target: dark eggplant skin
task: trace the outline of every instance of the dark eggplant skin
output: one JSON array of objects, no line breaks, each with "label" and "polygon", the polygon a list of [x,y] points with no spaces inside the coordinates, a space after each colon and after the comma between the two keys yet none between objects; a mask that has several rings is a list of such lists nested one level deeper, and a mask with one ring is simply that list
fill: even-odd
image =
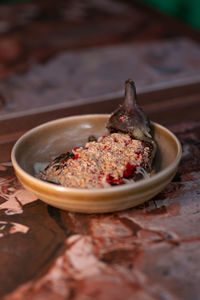
[{"label": "dark eggplant skin", "polygon": [[69,152],[65,152],[67,153],[64,153],[58,156],[51,162],[49,164],[45,169],[45,171],[50,168],[56,168],[56,170],[60,169],[64,167],[68,159],[72,157],[73,155],[73,154]]},{"label": "dark eggplant skin", "polygon": [[138,104],[137,100],[136,89],[134,81],[128,78],[125,83],[125,95],[123,103],[112,113],[106,125],[106,127],[110,133],[116,132],[120,132],[128,134],[131,138],[140,140],[142,141],[151,143],[153,147],[152,156],[152,160],[155,155],[156,149],[156,144],[152,137],[152,132],[149,120],[142,110]]}]

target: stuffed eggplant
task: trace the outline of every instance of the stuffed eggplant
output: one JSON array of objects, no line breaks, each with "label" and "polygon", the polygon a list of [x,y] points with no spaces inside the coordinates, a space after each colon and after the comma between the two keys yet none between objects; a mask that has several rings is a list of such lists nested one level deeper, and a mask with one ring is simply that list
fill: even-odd
[{"label": "stuffed eggplant", "polygon": [[110,117],[106,125],[109,133],[96,139],[95,137],[89,137],[88,142],[82,147],[75,147],[70,153],[68,152],[57,157],[42,171],[36,176],[43,180],[68,187],[89,189],[92,188],[103,188],[132,183],[143,178],[147,178],[151,176],[153,161],[156,151],[156,144],[152,137],[152,132],[149,120],[142,111],[137,102],[135,85],[133,81],[129,79],[125,83],[125,96],[124,101]]}]

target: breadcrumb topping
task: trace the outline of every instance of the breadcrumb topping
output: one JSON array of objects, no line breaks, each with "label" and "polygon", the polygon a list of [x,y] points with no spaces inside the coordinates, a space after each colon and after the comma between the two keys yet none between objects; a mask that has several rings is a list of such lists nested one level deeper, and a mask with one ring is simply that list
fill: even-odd
[{"label": "breadcrumb topping", "polygon": [[129,183],[141,178],[150,176],[149,171],[151,167],[151,150],[148,144],[146,145],[144,142],[130,138],[129,134],[117,133],[113,133],[106,136],[101,136],[97,141],[93,141],[86,143],[85,147],[74,148],[72,151],[73,154],[68,156],[67,159],[56,160],[47,167],[44,171],[39,173],[38,178],[60,184],[63,186],[77,188],[105,188],[114,185]]}]

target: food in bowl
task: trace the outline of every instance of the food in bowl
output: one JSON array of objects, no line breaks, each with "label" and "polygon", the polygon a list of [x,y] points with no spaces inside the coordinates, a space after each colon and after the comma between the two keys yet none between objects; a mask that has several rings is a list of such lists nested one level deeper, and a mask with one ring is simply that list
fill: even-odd
[{"label": "food in bowl", "polygon": [[141,179],[150,177],[152,171],[153,161],[156,151],[156,144],[152,137],[151,127],[148,119],[138,105],[137,101],[135,85],[133,81],[129,79],[125,83],[125,96],[124,101],[110,117],[106,125],[108,130],[108,134],[97,139],[94,137],[89,137],[89,141],[82,147],[76,147],[70,152],[62,154],[57,157],[42,171],[37,174],[37,177],[43,180],[61,185],[66,187],[90,189],[91,188],[104,188],[116,185],[127,184]]}]

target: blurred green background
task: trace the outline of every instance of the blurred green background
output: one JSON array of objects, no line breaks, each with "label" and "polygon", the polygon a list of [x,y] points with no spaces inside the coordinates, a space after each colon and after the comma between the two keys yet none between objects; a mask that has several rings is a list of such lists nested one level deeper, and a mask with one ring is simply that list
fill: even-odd
[{"label": "blurred green background", "polygon": [[[187,23],[198,29],[200,29],[200,0],[138,0],[138,1],[149,4],[150,5],[158,9],[183,20]],[[0,0],[0,3],[11,2],[9,3],[20,2],[25,2],[30,0]]]},{"label": "blurred green background", "polygon": [[194,27],[195,27],[200,30],[200,0],[140,0],[140,2],[147,3],[152,6],[156,7],[158,9],[183,20]]}]

